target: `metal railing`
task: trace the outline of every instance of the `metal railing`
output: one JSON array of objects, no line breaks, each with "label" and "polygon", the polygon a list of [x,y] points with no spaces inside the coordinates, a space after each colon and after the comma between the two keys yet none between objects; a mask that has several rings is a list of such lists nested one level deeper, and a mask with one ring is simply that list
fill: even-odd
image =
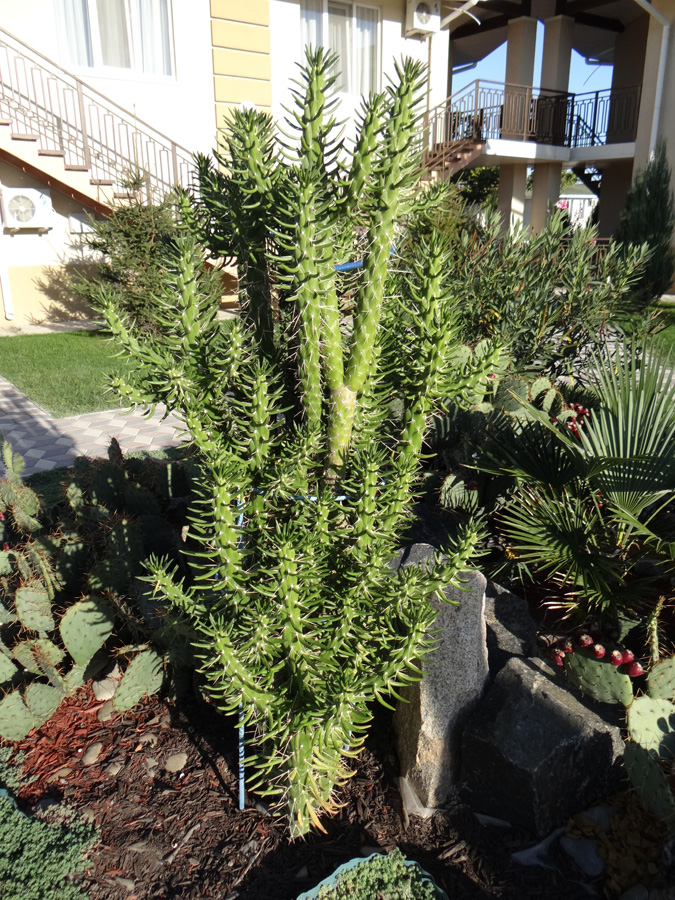
[{"label": "metal railing", "polygon": [[88,171],[93,183],[112,184],[114,189],[122,191],[125,179],[136,171],[146,176],[148,199],[163,197],[177,184],[188,186],[193,166],[190,152],[132,114],[5,31],[0,28],[0,120],[9,124],[12,134],[36,136],[42,154],[63,155],[65,168]]},{"label": "metal railing", "polygon": [[640,100],[640,87],[635,87],[578,94],[482,80],[477,80],[426,114],[424,121],[424,148],[430,153],[447,144],[471,141],[478,142],[493,139],[509,139],[572,147],[583,147],[603,143],[612,143],[635,140]]}]

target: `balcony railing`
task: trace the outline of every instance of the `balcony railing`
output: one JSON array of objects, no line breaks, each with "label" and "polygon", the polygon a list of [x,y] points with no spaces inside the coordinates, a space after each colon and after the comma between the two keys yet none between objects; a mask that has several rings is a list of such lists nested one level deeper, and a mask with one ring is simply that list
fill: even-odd
[{"label": "balcony railing", "polygon": [[5,31],[0,28],[0,119],[10,123],[12,134],[36,136],[41,153],[49,155],[63,155],[66,168],[88,170],[93,182],[110,183],[119,189],[128,173],[138,171],[147,176],[148,196],[164,196],[176,184],[189,185],[193,165],[190,152],[158,131]]},{"label": "balcony railing", "polygon": [[477,80],[428,113],[425,118],[425,146],[429,151],[443,144],[494,139],[508,139],[571,147],[582,147],[635,140],[639,112],[640,88],[636,87],[576,94],[481,80]]}]

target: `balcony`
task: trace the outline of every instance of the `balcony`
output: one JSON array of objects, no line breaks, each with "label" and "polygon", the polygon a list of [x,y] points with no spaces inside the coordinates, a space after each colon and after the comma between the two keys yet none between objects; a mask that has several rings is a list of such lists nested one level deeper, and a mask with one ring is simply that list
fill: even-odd
[{"label": "balcony", "polygon": [[477,80],[425,115],[423,130],[425,169],[449,176],[478,157],[487,140],[505,140],[527,142],[565,148],[587,148],[635,141],[640,103],[640,86],[576,94],[482,80]]}]

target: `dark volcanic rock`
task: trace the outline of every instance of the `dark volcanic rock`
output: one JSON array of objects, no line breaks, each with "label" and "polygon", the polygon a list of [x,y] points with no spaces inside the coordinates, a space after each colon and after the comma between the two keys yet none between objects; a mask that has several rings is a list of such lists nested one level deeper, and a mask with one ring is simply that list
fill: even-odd
[{"label": "dark volcanic rock", "polygon": [[464,730],[462,745],[462,794],[475,811],[506,819],[542,836],[574,814],[617,789],[621,781],[623,745],[620,731],[582,704],[542,669],[541,664],[534,660],[513,658],[503,668],[482,702],[471,716]]},{"label": "dark volcanic rock", "polygon": [[526,601],[495,582],[489,581],[486,588],[486,634],[490,674],[493,679],[507,662],[514,656],[527,657],[535,652],[537,625],[530,615]]}]

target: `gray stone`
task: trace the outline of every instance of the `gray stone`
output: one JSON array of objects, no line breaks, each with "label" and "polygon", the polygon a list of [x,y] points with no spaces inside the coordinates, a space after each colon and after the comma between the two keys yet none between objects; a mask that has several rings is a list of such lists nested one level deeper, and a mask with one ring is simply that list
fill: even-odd
[{"label": "gray stone", "polygon": [[108,701],[113,697],[120,681],[107,677],[102,679],[93,681],[92,687],[94,694],[97,700],[102,701]]},{"label": "gray stone", "polygon": [[590,878],[597,878],[604,872],[605,864],[598,852],[595,842],[588,838],[575,838],[568,835],[563,835],[560,840],[560,845],[565,852],[577,866],[583,874]]},{"label": "gray stone", "polygon": [[650,900],[650,894],[647,888],[641,884],[636,884],[623,893],[618,900]]},{"label": "gray stone", "polygon": [[620,730],[583,705],[532,660],[513,658],[505,666],[464,729],[462,748],[463,796],[475,811],[507,819],[528,829],[538,836],[543,836],[569,817],[618,789],[621,783],[623,744]]},{"label": "gray stone", "polygon": [[174,773],[180,771],[185,767],[187,760],[187,754],[184,752],[178,752],[169,756],[164,763],[164,769],[168,772]]},{"label": "gray stone", "polygon": [[104,745],[101,742],[97,742],[90,745],[82,757],[82,764],[85,766],[90,766],[96,763],[100,755]]},{"label": "gray stone", "polygon": [[[463,572],[464,589],[460,590],[449,586],[444,592],[446,599],[458,602],[458,607],[434,598],[430,602],[438,614],[434,625],[436,648],[422,661],[423,680],[403,690],[402,695],[408,702],[398,704],[394,719],[401,776],[407,779],[424,807],[438,807],[445,803],[458,779],[461,730],[467,717],[481,697],[489,679],[485,635],[484,601],[486,580],[478,571]],[[400,565],[423,565],[433,559],[434,548],[429,545],[418,544],[406,549]]]},{"label": "gray stone", "polygon": [[528,657],[535,653],[537,625],[529,613],[527,602],[495,582],[489,581],[486,588],[485,614],[486,618],[486,635],[490,676],[493,678],[513,656]]}]

